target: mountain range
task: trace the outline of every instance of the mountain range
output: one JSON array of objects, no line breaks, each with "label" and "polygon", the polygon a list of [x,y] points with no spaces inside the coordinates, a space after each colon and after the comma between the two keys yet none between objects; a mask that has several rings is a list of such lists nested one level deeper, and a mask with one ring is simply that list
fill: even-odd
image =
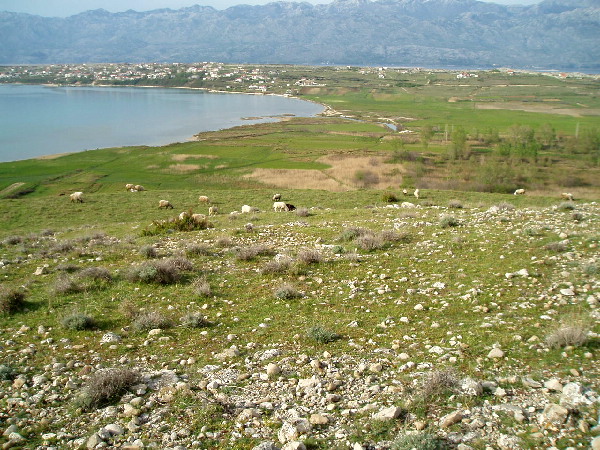
[{"label": "mountain range", "polygon": [[600,2],[596,0],[546,0],[531,6],[508,6],[471,0],[336,0],[328,4],[314,5],[304,2],[275,2],[259,6],[240,5],[221,10],[199,5],[176,10],[162,9],[144,12],[128,11],[114,14],[100,8],[64,18],[48,17],[0,11],[0,64],[25,64],[119,62],[183,62],[214,61],[236,63],[267,63],[406,66],[428,67],[459,66],[472,68],[496,66],[569,70],[600,70]]}]

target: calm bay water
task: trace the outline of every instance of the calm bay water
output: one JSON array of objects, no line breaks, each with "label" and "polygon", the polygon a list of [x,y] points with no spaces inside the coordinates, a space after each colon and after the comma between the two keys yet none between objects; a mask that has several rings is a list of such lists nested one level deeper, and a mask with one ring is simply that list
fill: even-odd
[{"label": "calm bay water", "polygon": [[[210,93],[198,90],[91,87],[56,87],[0,84],[0,161],[14,161],[45,155],[101,148],[140,145],[165,145],[170,143],[186,141],[198,132],[222,129],[244,124],[273,121],[278,119],[267,117],[288,114],[303,117],[316,115],[323,110],[322,106],[304,101],[276,96]],[[257,120],[242,120],[247,117],[262,118]]]}]

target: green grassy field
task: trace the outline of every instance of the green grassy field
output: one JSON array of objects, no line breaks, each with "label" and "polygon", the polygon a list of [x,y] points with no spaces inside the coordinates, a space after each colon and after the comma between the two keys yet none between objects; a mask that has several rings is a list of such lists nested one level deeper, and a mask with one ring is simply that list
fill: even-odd
[{"label": "green grassy field", "polygon": [[[553,378],[598,390],[598,334],[600,212],[598,208],[598,171],[587,155],[542,148],[537,161],[492,158],[493,147],[472,148],[470,157],[451,161],[439,131],[426,150],[417,135],[401,135],[376,122],[407,114],[423,123],[496,127],[504,134],[516,119],[533,126],[551,118],[557,131],[597,124],[597,118],[548,115],[544,113],[475,110],[463,102],[443,102],[441,97],[471,95],[479,99],[538,96],[559,97],[566,106],[597,108],[595,95],[579,99],[578,89],[596,89],[585,82],[569,91],[563,81],[542,77],[494,75],[461,88],[435,85],[456,81],[449,75],[419,74],[403,83],[418,87],[384,87],[351,71],[334,81],[361,92],[310,96],[369,122],[332,118],[299,119],[205,133],[197,141],[155,148],[141,147],[97,150],[57,157],[0,164],[0,376],[0,411],[3,425],[15,424],[31,449],[50,439],[60,447],[75,447],[107,423],[120,423],[129,430],[105,442],[122,446],[138,437],[147,445],[179,444],[188,447],[249,449],[266,440],[275,440],[284,420],[278,408],[327,414],[330,423],[316,426],[301,438],[312,449],[346,448],[355,443],[391,448],[392,443],[423,426],[452,448],[447,433],[468,434],[477,413],[494,425],[468,442],[474,449],[495,446],[498,433],[516,436],[524,448],[588,446],[597,424],[598,403],[580,406],[568,423],[544,427],[535,420],[547,403],[559,403],[558,392],[525,387],[522,376],[544,383]],[[110,399],[116,407],[84,409],[76,405],[90,373],[112,367],[131,367],[148,374],[170,369],[186,383]],[[429,373],[443,370],[500,386],[506,393],[490,390],[473,398],[448,387],[430,398],[420,388]],[[290,393],[301,380],[315,376],[325,384],[341,381],[339,404]],[[525,196],[466,189],[467,177],[494,177],[504,170],[510,189],[526,187]],[[208,213],[208,206],[197,199],[206,194],[219,210],[205,230],[177,231],[179,212]],[[406,418],[377,425],[371,419],[369,405],[402,406]],[[524,422],[492,413],[491,405],[508,403],[533,407]],[[274,380],[263,376],[267,362],[256,358],[260,352],[276,349],[282,373]],[[586,338],[559,346],[551,343],[563,325],[582,331]],[[447,429],[439,426],[440,417],[457,409],[470,410],[473,415]],[[394,170],[399,171],[395,183],[376,188],[364,181]],[[273,212],[271,196],[278,191],[297,212]],[[320,188],[317,175],[345,181],[343,192]],[[238,419],[243,403],[261,411],[251,426]],[[44,385],[45,399],[35,404],[34,376],[55,380]],[[128,404],[142,404],[138,425],[131,426],[124,410]],[[93,326],[75,329],[65,320],[73,315],[93,318]],[[214,397],[206,388],[213,372],[227,382]],[[208,321],[198,328],[184,326],[191,313]],[[117,344],[100,343],[108,331],[122,336]],[[458,189],[433,189],[426,183],[455,183]],[[69,202],[70,192],[84,191],[84,203]],[[560,200],[562,189],[575,191],[575,202]],[[143,184],[145,192],[127,192],[125,183]],[[306,174],[306,186],[296,187],[291,180]],[[160,199],[170,200],[175,209],[158,209]],[[505,352],[501,359],[488,356],[494,346]],[[239,214],[242,204],[257,208],[252,214]],[[536,84],[511,90],[502,83]],[[323,360],[327,370],[307,362]],[[221,356],[234,345],[238,353]],[[260,168],[263,177],[247,177]],[[383,369],[368,369],[377,362]]]}]

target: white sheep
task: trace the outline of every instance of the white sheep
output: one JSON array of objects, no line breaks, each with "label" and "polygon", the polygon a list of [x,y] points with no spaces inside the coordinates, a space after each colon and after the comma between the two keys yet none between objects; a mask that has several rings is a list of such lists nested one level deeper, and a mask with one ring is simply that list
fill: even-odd
[{"label": "white sheep", "polygon": [[274,211],[287,211],[288,209],[286,203],[281,201],[277,201],[279,202],[274,202],[273,205]]},{"label": "white sheep", "polygon": [[403,191],[402,191],[404,196],[408,195],[408,191],[407,189],[403,189]]},{"label": "white sheep", "polygon": [[561,193],[561,198],[565,200],[573,201],[574,199],[574,197],[572,193]]},{"label": "white sheep", "polygon": [[282,197],[280,193],[279,195],[278,193],[273,195],[272,199],[275,203],[275,201],[280,201]]},{"label": "white sheep", "polygon": [[414,192],[414,197],[417,199],[421,198],[420,197],[420,193],[419,189],[416,189]]},{"label": "white sheep", "polygon": [[217,215],[218,213],[218,207],[216,206],[210,206],[208,212],[209,210],[209,216]]},{"label": "white sheep", "polygon": [[181,212],[178,217],[180,221],[184,220],[187,217],[189,217],[189,213],[185,211],[183,212]]},{"label": "white sheep", "polygon": [[145,188],[141,185],[135,185],[134,187],[135,191],[145,191]]},{"label": "white sheep", "polygon": [[83,203],[83,192],[75,192],[71,194],[70,193],[70,198],[71,202],[74,202]]},{"label": "white sheep", "polygon": [[162,209],[162,208],[167,209],[173,209],[173,207],[171,203],[167,200],[159,200],[159,208]]},{"label": "white sheep", "polygon": [[255,209],[255,208],[248,205],[243,205],[241,209],[241,212],[244,213],[252,213]]},{"label": "white sheep", "polygon": [[131,191],[135,189],[135,185],[130,183],[127,183],[125,187],[127,191]]},{"label": "white sheep", "polygon": [[208,196],[202,195],[197,199],[202,203],[210,203],[210,200]]},{"label": "white sheep", "polygon": [[525,189],[520,188],[522,189],[518,189],[514,191],[514,195],[524,195],[526,191],[525,190]]}]

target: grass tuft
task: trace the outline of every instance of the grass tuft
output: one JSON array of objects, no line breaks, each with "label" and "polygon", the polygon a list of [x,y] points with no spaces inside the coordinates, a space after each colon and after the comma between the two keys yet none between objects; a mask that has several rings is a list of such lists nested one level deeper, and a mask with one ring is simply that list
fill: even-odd
[{"label": "grass tuft", "polygon": [[303,297],[302,294],[297,290],[295,286],[289,283],[284,283],[277,287],[274,292],[276,298],[285,300],[289,300]]},{"label": "grass tuft", "polygon": [[182,326],[186,328],[204,328],[209,327],[213,324],[203,315],[198,313],[190,313],[183,316],[180,320]]},{"label": "grass tuft", "polygon": [[131,326],[134,331],[147,331],[153,329],[167,329],[172,327],[173,325],[172,321],[161,313],[156,311],[145,311],[138,314],[133,321]]},{"label": "grass tuft", "polygon": [[445,215],[440,218],[440,224],[441,228],[443,228],[456,227],[460,225],[460,221],[456,218],[453,216]]},{"label": "grass tuft", "polygon": [[139,382],[141,378],[140,373],[136,370],[125,368],[112,368],[99,371],[93,374],[89,379],[83,388],[82,391],[75,401],[76,406],[81,408],[85,411],[90,411],[109,404],[119,399],[119,397],[126,393],[129,388]]}]

